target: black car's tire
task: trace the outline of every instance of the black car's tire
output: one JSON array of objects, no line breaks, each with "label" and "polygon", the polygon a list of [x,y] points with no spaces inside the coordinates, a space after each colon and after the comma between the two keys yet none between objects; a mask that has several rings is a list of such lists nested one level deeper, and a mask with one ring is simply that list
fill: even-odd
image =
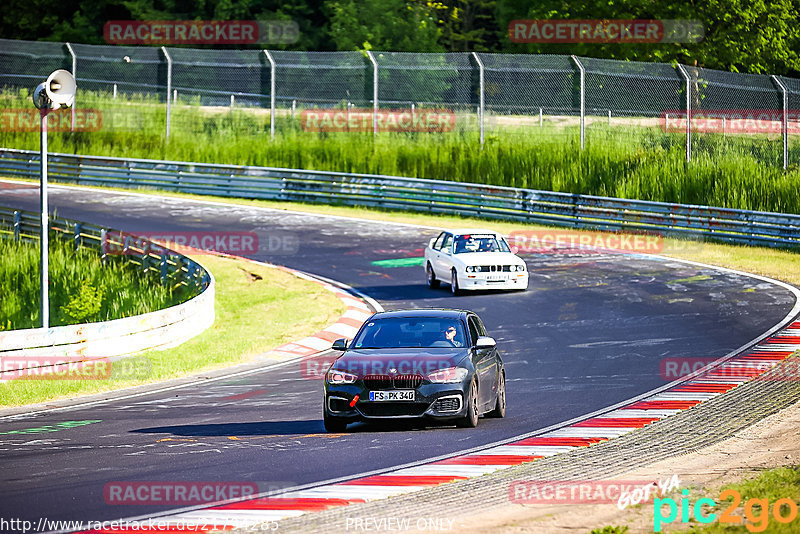
[{"label": "black car's tire", "polygon": [[440,287],[440,281],[436,279],[436,277],[432,267],[430,263],[428,263],[426,268],[427,278],[427,284],[430,289],[436,289]]},{"label": "black car's tire", "polygon": [[347,422],[341,419],[323,414],[323,421],[324,427],[327,432],[334,433],[340,433],[346,431]]},{"label": "black car's tire", "polygon": [[475,428],[478,423],[479,414],[477,405],[478,399],[477,382],[473,379],[470,387],[470,391],[466,401],[467,405],[467,414],[462,418],[456,420],[456,426],[463,428]]},{"label": "black car's tire", "polygon": [[451,289],[451,293],[456,296],[461,294],[461,291],[458,285],[457,276],[456,270],[454,268],[451,273],[451,284],[450,282]]},{"label": "black car's tire", "polygon": [[506,390],[504,373],[501,372],[498,385],[497,396],[495,407],[492,411],[487,414],[487,417],[501,418],[505,417],[506,411]]}]

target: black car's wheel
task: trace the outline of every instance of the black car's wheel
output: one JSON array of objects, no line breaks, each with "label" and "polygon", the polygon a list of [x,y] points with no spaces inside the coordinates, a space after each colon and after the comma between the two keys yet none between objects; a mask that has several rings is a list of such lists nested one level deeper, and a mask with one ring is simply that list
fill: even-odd
[{"label": "black car's wheel", "polygon": [[501,372],[499,379],[496,403],[495,408],[487,414],[487,417],[501,418],[505,417],[506,411],[506,390],[504,373]]},{"label": "black car's wheel", "polygon": [[455,269],[453,269],[451,275],[451,280],[450,285],[452,294],[455,295],[459,295],[461,294],[461,290],[459,289],[457,277],[457,273]]},{"label": "black car's wheel", "polygon": [[323,421],[324,427],[327,432],[334,433],[338,433],[346,431],[347,422],[338,418],[327,415],[327,413],[323,413]]},{"label": "black car's wheel", "polygon": [[427,274],[427,284],[429,288],[433,289],[437,289],[440,285],[440,281],[436,279],[436,277],[432,267],[430,263],[428,263],[426,268]]},{"label": "black car's wheel", "polygon": [[479,417],[478,408],[478,398],[477,383],[474,379],[471,384],[469,394],[467,400],[467,412],[464,417],[456,421],[456,426],[464,428],[474,428],[477,426]]}]

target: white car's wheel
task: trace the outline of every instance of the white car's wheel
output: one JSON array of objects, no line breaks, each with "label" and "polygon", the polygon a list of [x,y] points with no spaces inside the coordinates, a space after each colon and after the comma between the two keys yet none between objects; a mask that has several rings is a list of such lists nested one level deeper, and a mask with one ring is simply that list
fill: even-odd
[{"label": "white car's wheel", "polygon": [[456,296],[461,294],[461,291],[459,287],[458,282],[457,273],[454,268],[451,273],[451,281],[450,285],[451,289],[451,293]]},{"label": "white car's wheel", "polygon": [[427,278],[427,284],[429,288],[433,289],[437,289],[440,285],[440,281],[436,279],[436,277],[432,267],[430,263],[428,263],[426,268]]}]

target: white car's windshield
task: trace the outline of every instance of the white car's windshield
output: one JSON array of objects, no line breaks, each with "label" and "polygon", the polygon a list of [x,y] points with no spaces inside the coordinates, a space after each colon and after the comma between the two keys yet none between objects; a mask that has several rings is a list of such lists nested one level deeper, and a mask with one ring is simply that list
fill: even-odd
[{"label": "white car's windshield", "polygon": [[510,252],[508,245],[503,239],[491,234],[471,234],[456,236],[453,250],[455,254],[481,252]]}]

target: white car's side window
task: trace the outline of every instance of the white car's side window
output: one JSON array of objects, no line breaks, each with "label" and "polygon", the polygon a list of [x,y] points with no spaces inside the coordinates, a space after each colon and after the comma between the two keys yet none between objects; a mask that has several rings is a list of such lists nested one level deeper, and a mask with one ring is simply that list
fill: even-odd
[{"label": "white car's side window", "polygon": [[444,240],[441,251],[449,254],[451,252],[451,248],[453,240],[453,236],[450,234],[446,234],[444,238]]},{"label": "white car's side window", "polygon": [[445,235],[445,233],[443,232],[439,234],[439,235],[434,243],[432,248],[435,250],[441,250],[443,243]]}]

